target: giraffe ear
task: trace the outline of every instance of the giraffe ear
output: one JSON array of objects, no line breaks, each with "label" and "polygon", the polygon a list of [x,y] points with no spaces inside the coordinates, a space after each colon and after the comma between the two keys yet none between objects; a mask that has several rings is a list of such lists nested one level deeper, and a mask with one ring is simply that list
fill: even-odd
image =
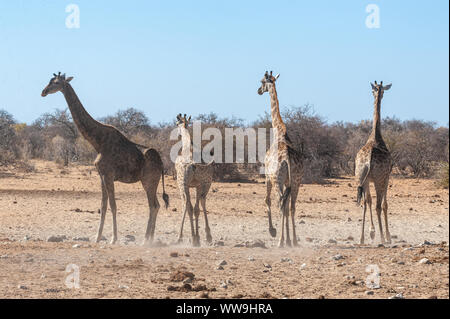
[{"label": "giraffe ear", "polygon": [[70,82],[73,78],[74,77],[68,77],[66,80],[66,82]]},{"label": "giraffe ear", "polygon": [[383,86],[384,91],[389,90],[391,88],[392,84],[387,84],[389,85]]},{"label": "giraffe ear", "polygon": [[275,80],[277,80],[279,78],[280,74],[278,74],[275,76]]}]

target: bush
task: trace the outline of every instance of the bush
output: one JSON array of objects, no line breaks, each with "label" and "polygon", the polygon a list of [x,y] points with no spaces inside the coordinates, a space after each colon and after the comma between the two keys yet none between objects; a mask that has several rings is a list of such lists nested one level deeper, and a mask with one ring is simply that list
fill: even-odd
[{"label": "bush", "polygon": [[443,188],[448,189],[449,187],[449,163],[447,162],[443,162],[445,163],[441,163],[439,170],[438,176],[438,185]]},{"label": "bush", "polygon": [[[372,130],[372,120],[365,120],[358,123],[350,123],[338,122],[330,124],[314,112],[311,104],[306,106],[285,108],[282,115],[295,148],[303,154],[305,169],[303,183],[320,182],[325,178],[354,173],[354,162],[357,152],[366,142]],[[56,110],[50,113],[45,113],[30,125],[18,124],[9,113],[0,110],[0,166],[19,160],[36,159],[56,160],[66,165],[71,162],[92,163],[97,155],[94,149],[80,134],[72,119],[68,109]],[[410,174],[417,177],[431,177],[438,163],[447,163],[447,175],[448,185],[449,138],[449,127],[437,127],[435,123],[417,120],[403,121],[387,117],[382,120],[382,135],[393,158],[395,171],[406,176]],[[160,153],[167,174],[175,175],[174,164],[170,158],[170,150],[177,141],[169,141],[170,132],[175,128],[175,113],[173,122],[151,125],[144,113],[133,108],[119,111],[114,115],[105,117],[101,121],[114,125],[132,141],[155,149]],[[203,130],[212,127],[218,128],[222,135],[222,162],[225,162],[225,128],[271,128],[271,116],[267,111],[249,126],[238,118],[219,117],[216,113],[199,114],[195,119],[201,121]],[[245,138],[244,164],[215,164],[216,179],[221,181],[252,179],[259,176],[259,164],[248,164],[248,142]],[[269,144],[269,136],[266,136],[266,148]],[[236,142],[233,151],[236,155]],[[210,141],[203,141],[203,146]]]},{"label": "bush", "polygon": [[18,155],[17,138],[14,127],[15,125],[15,121],[11,114],[3,110],[0,110],[0,165],[6,165],[15,161]]}]

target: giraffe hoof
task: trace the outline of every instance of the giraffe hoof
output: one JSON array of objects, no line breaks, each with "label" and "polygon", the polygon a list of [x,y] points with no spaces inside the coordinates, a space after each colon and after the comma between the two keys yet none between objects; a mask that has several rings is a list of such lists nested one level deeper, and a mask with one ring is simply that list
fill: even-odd
[{"label": "giraffe hoof", "polygon": [[293,245],[294,247],[298,247],[299,245],[297,240],[293,240]]},{"label": "giraffe hoof", "polygon": [[292,247],[291,241],[290,240],[286,240],[286,246],[288,247]]},{"label": "giraffe hoof", "polygon": [[208,243],[211,243],[212,241],[212,236],[211,235],[207,235],[206,239]]},{"label": "giraffe hoof", "polygon": [[280,241],[278,245],[278,248],[284,248],[284,242],[282,241]]},{"label": "giraffe hoof", "polygon": [[361,238],[360,241],[360,245],[364,245],[364,238]]},{"label": "giraffe hoof", "polygon": [[277,228],[272,228],[274,227],[270,228],[269,227],[269,232],[272,237],[276,237],[277,232],[276,229]]},{"label": "giraffe hoof", "polygon": [[200,247],[200,241],[198,237],[194,237],[192,243],[193,246],[196,247]]},{"label": "giraffe hoof", "polygon": [[386,242],[387,244],[391,244],[391,238],[390,234],[387,234],[386,237]]},{"label": "giraffe hoof", "polygon": [[372,230],[370,232],[370,238],[373,240],[375,237],[375,232],[376,231]]},{"label": "giraffe hoof", "polygon": [[152,242],[148,239],[144,239],[143,243],[142,241],[142,246],[151,246]]}]

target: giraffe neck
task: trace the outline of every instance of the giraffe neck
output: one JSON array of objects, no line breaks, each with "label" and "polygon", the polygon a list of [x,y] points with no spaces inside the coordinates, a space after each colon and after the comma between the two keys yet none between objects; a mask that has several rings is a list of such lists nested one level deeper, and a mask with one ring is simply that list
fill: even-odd
[{"label": "giraffe neck", "polygon": [[188,129],[184,127],[180,127],[180,131],[182,142],[182,154],[181,156],[187,160],[190,160],[192,157],[192,143],[190,134]]},{"label": "giraffe neck", "polygon": [[286,134],[286,127],[281,117],[279,107],[279,103],[275,86],[274,82],[269,89],[269,91],[271,102],[271,111],[272,127],[273,127],[275,131],[274,133],[277,138],[278,139],[284,137]]},{"label": "giraffe neck", "polygon": [[92,118],[89,114],[85,109],[78,98],[74,90],[69,83],[65,83],[64,87],[62,92],[65,98],[72,115],[72,117],[78,129],[83,136],[94,148],[98,152],[100,152],[101,136],[94,133],[99,131],[103,126],[102,124]]},{"label": "giraffe neck", "polygon": [[374,107],[373,122],[372,131],[370,137],[372,139],[376,141],[382,141],[381,131],[380,116],[381,98],[380,93],[377,93],[376,98],[375,96]]}]

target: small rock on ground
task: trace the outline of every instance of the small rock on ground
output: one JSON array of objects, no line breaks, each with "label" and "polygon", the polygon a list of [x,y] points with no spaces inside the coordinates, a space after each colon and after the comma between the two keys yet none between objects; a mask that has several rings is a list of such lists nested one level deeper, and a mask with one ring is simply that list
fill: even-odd
[{"label": "small rock on ground", "polygon": [[222,266],[227,265],[227,262],[224,260],[222,260],[218,262],[218,266]]},{"label": "small rock on ground", "polygon": [[68,238],[64,235],[52,235],[47,238],[47,242],[62,242]]},{"label": "small rock on ground", "polygon": [[340,260],[345,258],[340,254],[338,254],[334,256],[331,258],[334,260]]},{"label": "small rock on ground", "polygon": [[291,258],[286,257],[282,257],[284,258],[281,258],[281,262],[285,262],[292,263],[293,262]]}]

